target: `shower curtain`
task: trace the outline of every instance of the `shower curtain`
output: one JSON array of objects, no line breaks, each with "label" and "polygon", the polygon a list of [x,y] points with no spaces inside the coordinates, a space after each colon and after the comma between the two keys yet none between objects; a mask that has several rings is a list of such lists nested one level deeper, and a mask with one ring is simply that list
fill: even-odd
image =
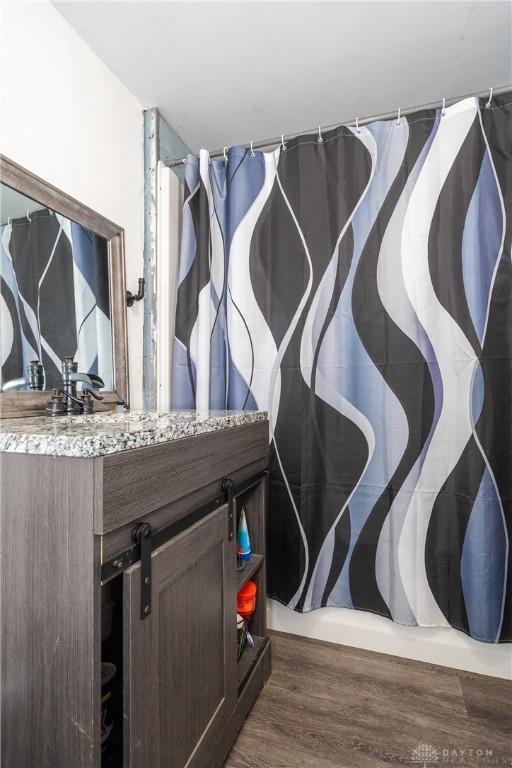
[{"label": "shower curtain", "polygon": [[268,154],[232,147],[226,160],[210,160],[206,150],[187,160],[173,362],[173,405],[178,408],[223,409],[267,409],[270,422],[271,452],[269,531],[269,595],[300,612],[323,606],[340,606],[374,612],[406,625],[453,626],[486,643],[512,641],[512,573],[509,544],[512,522],[512,93],[493,100],[491,108],[471,97],[445,110],[421,111],[403,119],[374,122],[358,129],[343,127],[322,136],[303,136]]},{"label": "shower curtain", "polygon": [[0,228],[0,362],[2,383],[25,376],[27,364],[34,359],[44,363],[45,390],[62,385],[61,362],[66,355],[74,355],[79,362],[81,371],[98,374],[104,381],[106,389],[113,389],[111,329],[107,243],[105,239],[48,209],[40,209],[26,216],[11,220]]}]

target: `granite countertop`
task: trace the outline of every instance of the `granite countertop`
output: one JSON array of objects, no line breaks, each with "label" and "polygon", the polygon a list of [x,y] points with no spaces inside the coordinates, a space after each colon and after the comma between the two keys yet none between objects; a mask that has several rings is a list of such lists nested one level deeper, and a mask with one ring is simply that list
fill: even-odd
[{"label": "granite countertop", "polygon": [[125,412],[107,412],[87,415],[49,417],[44,416],[0,421],[0,452],[88,458],[101,456],[131,449],[149,446],[228,428],[266,420],[268,415],[263,411],[129,411]]}]

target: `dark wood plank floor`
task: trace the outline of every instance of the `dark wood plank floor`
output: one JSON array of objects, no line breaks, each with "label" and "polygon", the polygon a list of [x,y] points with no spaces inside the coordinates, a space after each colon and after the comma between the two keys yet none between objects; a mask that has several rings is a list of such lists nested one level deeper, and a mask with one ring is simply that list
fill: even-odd
[{"label": "dark wood plank floor", "polygon": [[280,633],[272,633],[273,674],[250,714],[225,764],[225,768],[386,768],[392,766],[414,765],[424,767],[446,765],[471,766],[512,766],[512,683],[507,681]]}]

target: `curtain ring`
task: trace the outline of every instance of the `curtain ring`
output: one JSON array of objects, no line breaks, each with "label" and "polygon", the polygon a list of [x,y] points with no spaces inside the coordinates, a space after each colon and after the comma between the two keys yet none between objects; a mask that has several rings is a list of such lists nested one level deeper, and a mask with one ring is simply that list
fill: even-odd
[{"label": "curtain ring", "polygon": [[441,116],[444,117],[446,113],[446,100],[443,96],[442,103],[442,105]]},{"label": "curtain ring", "polygon": [[255,154],[253,148],[253,142],[251,139],[250,146],[250,153],[251,157],[255,157]]},{"label": "curtain ring", "polygon": [[490,109],[493,95],[493,87],[490,87],[489,99],[485,105],[486,110],[487,109]]},{"label": "curtain ring", "polygon": [[355,120],[356,131],[359,135],[361,133],[359,125],[359,119],[357,116]]},{"label": "curtain ring", "polygon": [[400,124],[401,108],[399,107],[398,109],[396,125],[399,126]]},{"label": "curtain ring", "polygon": [[318,137],[317,142],[319,143],[323,143],[324,140],[321,133],[321,126],[319,126],[318,129]]},{"label": "curtain ring", "polygon": [[284,141],[284,134],[281,134],[281,147],[283,151],[286,151],[287,147]]},{"label": "curtain ring", "polygon": [[224,147],[223,150],[224,161],[227,163],[228,162],[227,151],[228,147]]}]

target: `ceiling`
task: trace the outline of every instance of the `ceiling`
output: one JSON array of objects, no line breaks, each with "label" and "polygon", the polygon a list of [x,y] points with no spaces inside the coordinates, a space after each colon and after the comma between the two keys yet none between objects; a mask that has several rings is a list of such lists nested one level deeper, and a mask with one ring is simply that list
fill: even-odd
[{"label": "ceiling", "polygon": [[512,83],[511,2],[363,2],[141,2],[95,2],[72,2],[53,2],[62,15],[146,108],[157,107],[173,128],[194,151],[203,146],[210,149],[300,131],[321,124],[325,125],[422,104]]}]

